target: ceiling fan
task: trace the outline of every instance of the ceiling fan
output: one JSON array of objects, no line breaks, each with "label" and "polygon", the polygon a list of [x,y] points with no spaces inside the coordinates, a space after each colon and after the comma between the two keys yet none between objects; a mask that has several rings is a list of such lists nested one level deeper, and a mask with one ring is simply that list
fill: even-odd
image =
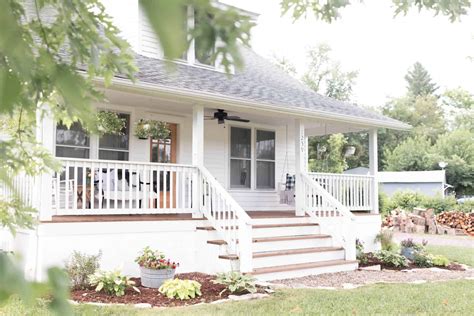
[{"label": "ceiling fan", "polygon": [[217,112],[214,112],[213,116],[207,116],[206,119],[208,120],[212,120],[217,119],[218,124],[224,124],[226,119],[227,120],[234,121],[243,122],[247,123],[250,122],[249,120],[240,118],[239,116],[229,116],[228,113],[221,109],[217,109]]}]

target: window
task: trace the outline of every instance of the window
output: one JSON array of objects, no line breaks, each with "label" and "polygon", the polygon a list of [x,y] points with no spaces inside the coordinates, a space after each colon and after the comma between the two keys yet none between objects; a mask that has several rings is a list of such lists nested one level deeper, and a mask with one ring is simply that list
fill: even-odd
[{"label": "window", "polygon": [[57,124],[56,131],[56,156],[59,157],[82,158],[89,158],[90,154],[90,138],[86,130],[84,130],[79,122],[76,122],[71,125],[69,129],[61,123]]},{"label": "window", "polygon": [[270,131],[256,130],[256,185],[257,189],[275,189],[275,132]]},{"label": "window", "polygon": [[230,184],[231,188],[251,188],[251,129],[231,127],[230,170]]},{"label": "window", "polygon": [[125,119],[126,123],[121,135],[115,135],[107,134],[103,136],[99,139],[99,159],[110,160],[128,160],[129,158],[130,115],[121,113],[117,115],[123,119]]}]

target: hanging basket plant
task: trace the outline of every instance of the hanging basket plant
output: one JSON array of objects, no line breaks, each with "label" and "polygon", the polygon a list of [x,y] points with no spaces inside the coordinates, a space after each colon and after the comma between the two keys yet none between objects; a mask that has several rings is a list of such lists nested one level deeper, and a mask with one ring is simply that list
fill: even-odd
[{"label": "hanging basket plant", "polygon": [[141,119],[136,123],[135,132],[135,136],[141,139],[146,139],[151,138],[156,140],[167,139],[170,135],[170,131],[166,122],[153,120],[145,120]]},{"label": "hanging basket plant", "polygon": [[118,114],[114,112],[108,111],[97,111],[97,130],[101,136],[105,134],[119,135],[123,135],[123,130],[126,124],[126,119],[120,118]]}]

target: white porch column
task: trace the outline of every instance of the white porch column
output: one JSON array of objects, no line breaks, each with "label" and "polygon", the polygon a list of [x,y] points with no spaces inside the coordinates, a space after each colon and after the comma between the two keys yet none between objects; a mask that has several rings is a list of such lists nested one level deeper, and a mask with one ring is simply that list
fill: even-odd
[{"label": "white porch column", "polygon": [[[204,167],[204,107],[201,105],[194,105],[193,108],[192,136],[192,165],[199,167]],[[201,196],[199,179],[198,175],[194,172],[193,181],[193,218],[202,218],[201,205]]]},{"label": "white porch column", "polygon": [[[35,179],[33,198],[34,203],[33,207],[37,209],[40,222],[41,221],[51,221],[53,213],[52,204],[52,173],[43,173]],[[41,117],[40,111],[37,111],[36,138],[37,142],[47,149],[50,154],[54,156],[55,154],[54,134],[55,128],[55,123],[51,115],[45,115]]]},{"label": "white porch column", "polygon": [[372,199],[371,200],[372,208],[371,212],[377,214],[379,213],[378,198],[378,154],[377,133],[377,129],[373,129],[369,131],[369,171],[370,175],[374,177],[374,181],[373,183],[371,195]]},{"label": "white porch column", "polygon": [[295,173],[296,177],[295,194],[295,212],[296,216],[305,216],[305,211],[304,207],[305,201],[303,186],[303,182],[301,174],[307,172],[306,161],[306,142],[304,124],[299,118],[295,122]]}]

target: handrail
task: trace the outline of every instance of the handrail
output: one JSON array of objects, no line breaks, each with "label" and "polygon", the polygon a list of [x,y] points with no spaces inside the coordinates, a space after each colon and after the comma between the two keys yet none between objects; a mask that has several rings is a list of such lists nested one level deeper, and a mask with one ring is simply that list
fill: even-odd
[{"label": "handrail", "polygon": [[337,173],[331,173],[313,172],[309,172],[306,174],[311,175],[319,176],[317,175],[328,176],[343,176],[352,177],[369,178],[374,178],[374,176],[372,175],[351,174],[341,173],[343,174]]},{"label": "handrail", "polygon": [[116,160],[91,159],[78,158],[60,157],[56,157],[57,160],[62,161],[80,162],[89,163],[93,163],[108,164],[106,163],[115,164],[123,164],[144,165],[148,165],[158,167],[171,167],[169,166],[176,167],[183,167],[194,168],[195,166],[188,164],[165,163],[145,162],[136,161]]},{"label": "handrail", "polygon": [[245,211],[211,174],[206,168],[201,166],[199,169],[201,178],[198,184],[202,185],[199,196],[203,197],[201,201],[201,211],[213,227],[224,240],[227,243],[228,251],[238,255],[241,272],[252,272],[252,225],[250,216]]},{"label": "handrail", "polygon": [[[300,174],[306,185],[308,185],[314,189],[315,189],[316,193],[321,196],[324,201],[329,202],[326,204],[333,205],[334,209],[341,213],[342,215],[346,216],[351,219],[355,219],[355,217],[349,209],[334,197],[327,191],[317,182],[311,178],[306,174]],[[309,208],[305,207],[306,210],[310,212]]]}]

